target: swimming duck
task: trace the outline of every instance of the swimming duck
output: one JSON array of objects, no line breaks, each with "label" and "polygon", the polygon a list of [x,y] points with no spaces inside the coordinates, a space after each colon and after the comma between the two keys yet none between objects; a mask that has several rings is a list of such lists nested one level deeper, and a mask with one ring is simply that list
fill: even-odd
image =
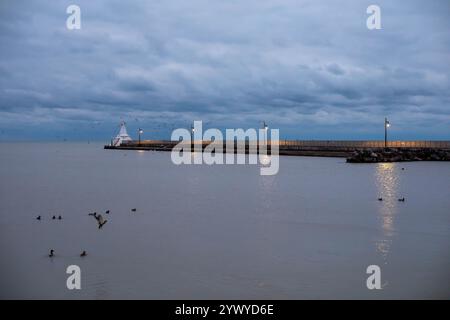
[{"label": "swimming duck", "polygon": [[405,198],[403,197],[404,198],[399,198],[398,201],[403,202],[405,202]]},{"label": "swimming duck", "polygon": [[86,251],[83,251],[80,255],[80,257],[85,257],[87,255]]},{"label": "swimming duck", "polygon": [[56,218],[56,216],[54,216],[53,215],[52,220],[55,220]]},{"label": "swimming duck", "polygon": [[40,220],[41,220],[41,216],[40,215],[35,219]]},{"label": "swimming duck", "polygon": [[49,257],[53,257],[54,255],[54,251],[52,248],[50,251]]},{"label": "swimming duck", "polygon": [[110,210],[106,210],[105,213],[108,214],[110,213]]},{"label": "swimming duck", "polygon": [[380,197],[379,199],[378,197],[378,201],[383,201],[383,198]]},{"label": "swimming duck", "polygon": [[60,214],[58,217],[58,220],[62,220],[62,216]]},{"label": "swimming duck", "polygon": [[131,209],[132,212],[136,212],[137,210],[138,209],[135,208]]}]

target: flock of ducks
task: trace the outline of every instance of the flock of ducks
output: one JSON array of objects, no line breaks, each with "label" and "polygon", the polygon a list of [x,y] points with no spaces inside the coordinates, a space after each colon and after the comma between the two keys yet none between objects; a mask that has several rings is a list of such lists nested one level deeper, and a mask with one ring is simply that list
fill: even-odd
[{"label": "flock of ducks", "polygon": [[[47,255],[51,258],[55,256],[54,255],[55,251],[52,249],[51,248],[49,255]],[[80,257],[84,257],[88,255],[87,254],[86,251],[83,251],[80,255]]]},{"label": "flock of ducks", "polygon": [[[108,220],[104,219],[102,215],[97,213],[98,212],[93,212],[88,214],[89,216],[93,216],[95,218],[98,225],[98,229],[100,229],[106,224]],[[48,255],[51,258],[55,256],[55,250],[51,249]],[[57,218],[54,214],[51,219],[54,220],[62,220],[62,216],[60,214]],[[88,253],[84,250],[83,250],[80,255],[80,257],[86,257]],[[42,220],[42,216],[40,215],[36,217],[36,220]],[[133,208],[132,207],[131,212],[137,212],[137,208]],[[104,214],[110,214],[110,210],[106,210]]]},{"label": "flock of ducks", "polygon": [[[398,201],[401,202],[405,202],[405,197],[401,197],[403,198],[399,198]],[[383,198],[379,197],[381,198],[378,198],[378,201],[383,201]]]},{"label": "flock of ducks", "polygon": [[[60,214],[57,218],[54,214],[51,219],[54,220],[62,220],[62,216]],[[43,218],[39,215],[40,216],[36,217],[37,220],[41,220]]]},{"label": "flock of ducks", "polygon": [[[102,215],[97,213],[98,212],[93,212],[88,214],[89,216],[93,216],[95,218],[98,225],[98,229],[100,229],[106,224],[108,220],[104,219]],[[54,214],[51,219],[54,220],[62,220],[62,216],[60,214],[57,218]],[[55,253],[56,252],[52,249],[51,248],[49,255],[47,255],[51,258],[54,257]],[[87,253],[84,249],[80,255],[80,257],[84,257],[87,256]],[[403,197],[398,199],[399,202],[405,202],[405,197]],[[130,212],[136,212],[137,210],[136,208],[132,208]],[[379,197],[377,201],[383,201],[383,197]],[[110,210],[106,210],[104,214],[110,214]],[[40,220],[43,218],[39,215],[39,216],[35,219]],[[400,169],[404,171],[404,168]]]}]

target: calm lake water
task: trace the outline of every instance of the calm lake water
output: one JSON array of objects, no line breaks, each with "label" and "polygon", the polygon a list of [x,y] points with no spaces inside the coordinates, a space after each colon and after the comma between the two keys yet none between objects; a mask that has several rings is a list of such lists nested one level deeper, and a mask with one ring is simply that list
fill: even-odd
[{"label": "calm lake water", "polygon": [[[0,298],[116,299],[120,298],[165,299],[220,299],[387,298],[450,298],[450,163],[346,164],[342,158],[280,157],[280,172],[274,176],[260,176],[258,165],[174,166],[169,153],[102,150],[102,144],[72,143],[1,143],[0,151]],[[380,266],[383,290],[367,290],[366,267],[374,264]],[[81,266],[82,290],[66,289],[66,268],[70,265]],[[107,223],[101,231],[88,213],[94,211],[101,213],[110,209]],[[62,215],[63,220],[51,221],[51,215]],[[48,258],[49,249],[55,249],[55,258]],[[82,250],[88,251],[88,257],[78,257]],[[406,202],[397,202],[403,196]]]}]

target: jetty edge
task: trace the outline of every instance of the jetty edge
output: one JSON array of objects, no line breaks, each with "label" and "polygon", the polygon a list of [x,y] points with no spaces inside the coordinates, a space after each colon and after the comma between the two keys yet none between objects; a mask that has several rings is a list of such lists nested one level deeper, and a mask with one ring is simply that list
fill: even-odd
[{"label": "jetty edge", "polygon": [[[347,158],[347,162],[352,163],[400,162],[403,161],[450,161],[450,141],[389,141],[386,148],[384,146],[385,142],[373,140],[365,141],[314,140],[280,140],[278,143],[279,155],[296,156],[335,157]],[[124,141],[119,145],[108,144],[104,146],[104,149],[113,150],[134,150],[157,151],[170,151],[181,141],[159,140],[144,140],[140,141],[131,140]],[[197,141],[191,144],[191,150],[194,151],[194,145],[202,144],[202,150],[211,143],[211,141]],[[267,151],[270,155],[273,142],[267,141]],[[235,145],[232,152],[237,153],[237,149],[238,141],[231,141],[231,145]],[[245,141],[245,153],[250,153],[249,142]],[[229,152],[226,147],[227,142],[223,141],[223,152]],[[189,149],[189,143],[186,142],[185,149]],[[257,154],[260,149],[256,149]]]}]

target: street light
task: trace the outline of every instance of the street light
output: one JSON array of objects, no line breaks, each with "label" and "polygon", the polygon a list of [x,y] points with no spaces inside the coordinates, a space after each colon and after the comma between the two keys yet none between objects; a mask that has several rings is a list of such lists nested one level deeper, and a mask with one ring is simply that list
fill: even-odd
[{"label": "street light", "polygon": [[390,123],[386,117],[384,122],[385,134],[385,148],[387,148],[387,128],[391,127],[390,126]]},{"label": "street light", "polygon": [[139,146],[141,143],[141,134],[143,134],[143,129],[139,128],[138,132],[139,136]]},{"label": "street light", "polygon": [[267,133],[268,127],[266,123],[264,122],[266,121],[263,121],[264,137],[264,141],[266,144],[267,140]]},{"label": "street light", "polygon": [[195,129],[193,125],[191,125],[191,152],[194,148],[194,143],[195,145],[194,138]]}]

